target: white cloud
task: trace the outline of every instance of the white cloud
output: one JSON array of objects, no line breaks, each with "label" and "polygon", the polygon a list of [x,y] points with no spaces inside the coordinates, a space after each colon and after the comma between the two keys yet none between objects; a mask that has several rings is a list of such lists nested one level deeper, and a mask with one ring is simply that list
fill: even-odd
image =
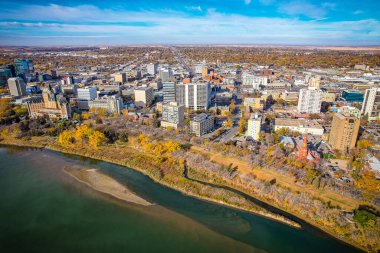
[{"label": "white cloud", "polygon": [[251,2],[251,0],[244,0],[245,4],[249,5]]},{"label": "white cloud", "polygon": [[280,5],[279,10],[281,12],[290,15],[299,16],[297,15],[302,15],[308,17],[317,19],[319,18],[323,18],[326,14],[326,10],[313,4],[306,1],[298,0],[294,1],[293,1]]},{"label": "white cloud", "polygon": [[[12,12],[5,12],[3,19],[14,20],[30,20],[26,22],[0,22],[0,43],[3,44],[12,38],[11,33],[15,36],[33,37],[38,35],[41,40],[45,37],[75,37],[90,38],[103,37],[102,43],[112,44],[117,43],[217,43],[284,44],[352,44],[361,39],[360,43],[371,44],[380,41],[380,21],[372,19],[356,21],[330,22],[321,22],[317,20],[305,21],[294,18],[266,18],[252,17],[234,14],[222,14],[213,9],[209,9],[199,16],[191,16],[185,12],[177,12],[169,10],[153,11],[146,10],[138,12],[107,9],[103,10],[91,5],[84,6],[70,7],[55,5],[48,6],[41,6],[25,7],[25,12],[18,11]],[[29,40],[18,40],[19,44]]]},{"label": "white cloud", "polygon": [[190,7],[186,7],[186,9],[191,10],[195,10],[201,12],[202,12],[202,10],[201,6],[188,6]]}]

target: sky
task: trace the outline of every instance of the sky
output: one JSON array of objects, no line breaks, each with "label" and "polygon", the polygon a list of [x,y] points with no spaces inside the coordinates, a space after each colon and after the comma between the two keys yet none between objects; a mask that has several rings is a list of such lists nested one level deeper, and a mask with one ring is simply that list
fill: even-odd
[{"label": "sky", "polygon": [[48,0],[18,1],[0,0],[0,45],[13,46],[101,45],[170,44],[241,44],[302,45],[361,46],[380,45],[380,0],[233,0],[205,0],[201,1],[189,0],[107,0],[80,1],[64,0],[56,1]]}]

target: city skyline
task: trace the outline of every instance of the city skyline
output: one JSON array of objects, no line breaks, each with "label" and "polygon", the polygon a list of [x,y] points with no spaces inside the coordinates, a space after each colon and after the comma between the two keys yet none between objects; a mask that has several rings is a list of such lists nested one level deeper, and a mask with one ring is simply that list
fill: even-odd
[{"label": "city skyline", "polygon": [[380,13],[377,1],[348,1],[280,0],[192,1],[161,2],[155,1],[116,1],[111,2],[91,1],[34,1],[32,5],[25,1],[3,1],[0,5],[3,11],[0,15],[0,46],[91,45],[166,44],[262,44],[285,45],[368,46],[380,44]]}]

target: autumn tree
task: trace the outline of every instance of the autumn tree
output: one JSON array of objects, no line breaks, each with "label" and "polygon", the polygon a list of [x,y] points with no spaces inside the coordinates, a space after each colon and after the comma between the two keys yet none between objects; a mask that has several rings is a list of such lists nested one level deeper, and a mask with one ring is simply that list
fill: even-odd
[{"label": "autumn tree", "polygon": [[95,149],[96,149],[101,145],[102,145],[106,142],[107,138],[106,137],[102,132],[98,131],[94,131],[89,135],[88,140],[89,145]]},{"label": "autumn tree", "polygon": [[244,132],[245,134],[246,124],[247,126],[247,121],[243,118],[241,118],[239,122],[239,127],[238,129],[239,133],[243,134]]}]

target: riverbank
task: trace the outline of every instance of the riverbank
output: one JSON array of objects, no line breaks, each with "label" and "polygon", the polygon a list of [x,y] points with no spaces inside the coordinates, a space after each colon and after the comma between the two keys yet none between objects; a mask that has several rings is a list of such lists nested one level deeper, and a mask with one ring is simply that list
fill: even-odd
[{"label": "riverbank", "polygon": [[98,169],[84,168],[64,168],[63,171],[80,182],[95,190],[106,194],[126,202],[132,203],[145,206],[149,206],[153,204],[140,197],[132,192],[127,188],[112,178],[102,173]]},{"label": "riverbank", "polygon": [[[254,213],[289,225],[295,227],[299,228],[300,225],[292,221],[281,216],[274,215],[268,212],[263,212],[242,206],[230,204],[222,200],[207,197],[194,193],[191,188],[192,185],[187,182],[182,185],[180,181],[177,185],[173,185],[171,181],[166,178],[165,180],[158,177],[150,173],[146,169],[144,161],[147,161],[147,154],[134,154],[142,158],[136,162],[133,162],[133,159],[127,159],[115,160],[108,157],[106,151],[111,151],[117,147],[107,147],[103,150],[104,152],[92,150],[91,152],[81,149],[72,149],[53,144],[45,145],[46,149],[52,150],[64,153],[82,156],[90,158],[104,161],[132,168],[148,176],[156,182],[181,192],[184,194],[201,199],[246,211]],[[318,224],[311,221],[305,222],[305,223],[317,228],[346,243],[354,246],[363,250],[363,247],[353,241],[342,238],[328,229]],[[22,146],[24,146],[21,140],[12,141],[8,140],[2,143],[4,144]],[[303,219],[296,214],[288,213],[300,219]],[[106,148],[110,149],[112,150],[106,150]],[[29,142],[29,146],[31,146]]]}]

